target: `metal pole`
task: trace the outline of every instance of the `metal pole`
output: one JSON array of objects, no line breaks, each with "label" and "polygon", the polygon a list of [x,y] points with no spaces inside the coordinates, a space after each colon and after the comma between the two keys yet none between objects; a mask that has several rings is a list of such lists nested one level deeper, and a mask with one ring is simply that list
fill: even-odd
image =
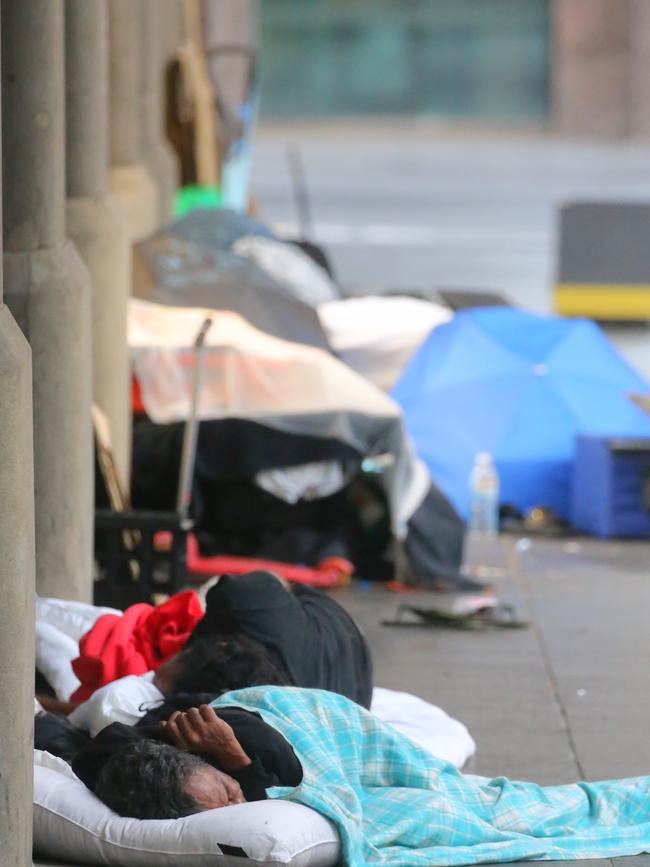
[{"label": "metal pole", "polygon": [[204,369],[205,345],[205,340],[212,323],[212,318],[205,318],[195,340],[195,365],[190,410],[186,421],[184,433],[181,463],[181,469],[177,499],[177,511],[181,519],[181,524],[186,524],[190,521],[189,512],[192,494],[192,486],[194,473],[199,426],[199,402]]}]

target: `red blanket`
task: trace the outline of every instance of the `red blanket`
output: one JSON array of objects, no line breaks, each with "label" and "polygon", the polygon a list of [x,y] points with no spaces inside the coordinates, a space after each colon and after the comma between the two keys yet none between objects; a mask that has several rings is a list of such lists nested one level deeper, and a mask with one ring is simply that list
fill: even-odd
[{"label": "red blanket", "polygon": [[175,595],[161,605],[155,607],[146,603],[135,604],[126,609],[122,615],[106,614],[100,617],[89,631],[80,639],[80,656],[71,662],[73,670],[82,683],[70,698],[71,702],[85,701],[98,688],[119,678],[134,674],[139,675],[158,668],[162,663],[181,650],[197,622],[203,617],[203,610],[197,594],[192,591],[186,591]]}]

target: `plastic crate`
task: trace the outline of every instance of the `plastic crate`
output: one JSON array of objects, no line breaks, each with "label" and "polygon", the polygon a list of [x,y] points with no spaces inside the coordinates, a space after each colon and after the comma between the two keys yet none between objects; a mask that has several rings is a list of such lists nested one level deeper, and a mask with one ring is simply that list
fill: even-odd
[{"label": "plastic crate", "polygon": [[576,442],[576,451],[572,484],[570,520],[576,529],[601,538],[617,537],[650,538],[650,438],[632,438],[580,436]]}]

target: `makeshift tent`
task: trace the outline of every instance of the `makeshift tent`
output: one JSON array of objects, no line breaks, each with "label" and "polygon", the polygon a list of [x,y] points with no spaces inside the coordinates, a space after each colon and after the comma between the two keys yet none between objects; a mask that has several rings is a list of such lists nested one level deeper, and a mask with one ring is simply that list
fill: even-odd
[{"label": "makeshift tent", "polygon": [[468,479],[477,451],[488,451],[494,456],[501,483],[501,501],[525,510],[537,505],[550,506],[565,518],[569,511],[569,494],[576,435],[649,436],[650,420],[628,398],[628,392],[647,392],[648,384],[626,363],[599,328],[590,321],[532,314],[503,306],[459,312],[452,321],[435,330],[413,358],[391,394],[402,407],[419,455],[425,460],[434,479],[462,514],[468,514]]},{"label": "makeshift tent", "polygon": [[[253,325],[266,333],[285,339],[329,349],[328,343],[314,306],[306,302],[293,284],[282,279],[277,269],[263,267],[258,261],[268,262],[268,244],[265,258],[251,238],[272,240],[272,233],[263,225],[230,211],[213,209],[194,211],[169,225],[150,238],[136,244],[134,250],[134,294],[140,298],[164,304],[185,307],[205,307],[237,312]],[[283,257],[299,261],[303,267],[301,274],[310,266],[317,268],[297,246],[286,243]],[[248,244],[242,244],[243,255],[235,251],[235,244],[249,238]]]},{"label": "makeshift tent", "polygon": [[330,345],[340,359],[380,388],[387,391],[395,384],[409,359],[432,330],[452,317],[452,312],[447,308],[423,299],[404,296],[363,296],[323,302],[319,305],[318,312]]},{"label": "makeshift tent", "polygon": [[[253,480],[260,473],[299,466],[304,474],[311,464],[319,464],[320,480],[332,478],[332,468],[323,465],[338,460],[344,477],[365,457],[380,457],[394,536],[403,542],[412,575],[423,581],[442,576],[457,577],[462,552],[463,526],[450,504],[432,483],[428,470],[414,453],[397,404],[327,352],[264,335],[235,313],[165,307],[132,299],[129,309],[129,338],[136,375],[147,416],[158,425],[178,425],[188,417],[195,357],[192,347],[195,335],[207,314],[214,319],[207,336],[198,416],[202,421],[197,458],[197,478],[210,482],[239,472]],[[151,461],[153,442],[141,454],[150,455],[148,473],[155,473],[155,462],[170,485],[176,480],[172,462],[179,449],[172,429],[163,445],[158,438],[155,446],[168,450],[169,460]],[[302,500],[308,499],[304,482],[293,477],[290,486],[302,485]],[[267,486],[283,482],[266,477]],[[236,504],[222,503],[225,512]]]}]

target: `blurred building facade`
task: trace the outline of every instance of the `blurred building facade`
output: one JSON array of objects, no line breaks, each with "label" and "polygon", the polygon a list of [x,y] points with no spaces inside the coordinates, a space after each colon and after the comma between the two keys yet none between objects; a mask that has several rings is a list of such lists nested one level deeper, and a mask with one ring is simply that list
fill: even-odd
[{"label": "blurred building facade", "polygon": [[496,124],[540,126],[558,133],[618,137],[650,132],[650,90],[643,85],[650,70],[650,4],[643,0],[407,0],[302,0],[299,15],[292,0],[276,0],[262,6],[263,36],[263,112],[267,118],[382,116],[418,116]]}]

